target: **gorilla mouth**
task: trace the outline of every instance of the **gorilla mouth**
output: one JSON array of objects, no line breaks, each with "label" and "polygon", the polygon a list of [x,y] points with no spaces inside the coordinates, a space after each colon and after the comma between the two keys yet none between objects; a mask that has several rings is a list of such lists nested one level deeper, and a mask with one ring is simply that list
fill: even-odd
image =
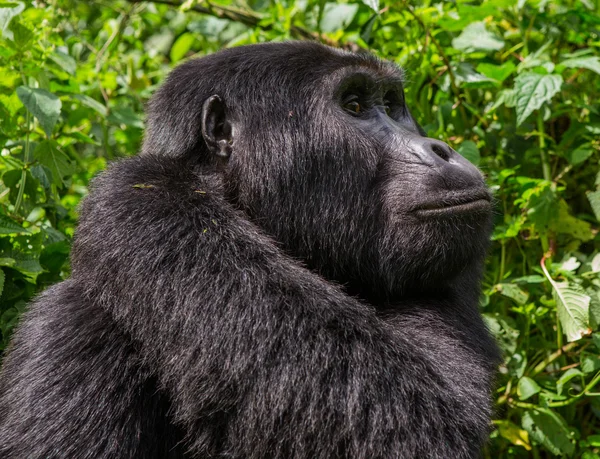
[{"label": "gorilla mouth", "polygon": [[474,192],[462,195],[456,195],[451,198],[445,197],[441,199],[420,204],[413,210],[418,217],[427,218],[446,217],[464,214],[487,212],[491,211],[491,195],[486,191]]}]

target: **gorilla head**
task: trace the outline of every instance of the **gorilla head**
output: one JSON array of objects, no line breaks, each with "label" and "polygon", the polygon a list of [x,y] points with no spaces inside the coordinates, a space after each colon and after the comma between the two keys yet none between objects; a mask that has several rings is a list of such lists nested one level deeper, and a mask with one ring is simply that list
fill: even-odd
[{"label": "gorilla head", "polygon": [[174,71],[150,104],[147,135],[142,152],[190,158],[192,162],[211,164],[221,170],[227,198],[282,245],[287,252],[327,278],[345,284],[348,289],[365,296],[391,299],[412,292],[443,288],[462,271],[472,273],[485,252],[490,226],[490,195],[478,170],[443,142],[425,137],[405,104],[401,69],[368,55],[347,53],[310,42],[268,44],[231,49],[184,64]]}]

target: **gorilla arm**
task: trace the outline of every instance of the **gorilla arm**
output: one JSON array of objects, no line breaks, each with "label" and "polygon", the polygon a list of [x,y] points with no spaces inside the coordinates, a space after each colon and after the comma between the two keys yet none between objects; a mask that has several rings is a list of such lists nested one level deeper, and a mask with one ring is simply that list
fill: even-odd
[{"label": "gorilla arm", "polygon": [[489,382],[480,357],[458,338],[451,322],[433,309],[430,314],[406,316],[412,333],[405,333],[402,317],[384,322],[372,307],[361,303],[283,254],[270,239],[225,200],[218,173],[199,173],[183,161],[148,155],[118,162],[95,181],[94,189],[84,204],[73,253],[73,277],[85,293],[85,299],[105,309],[131,338],[147,368],[153,371],[171,400],[173,419],[186,429],[190,451],[198,457],[219,456],[251,458],[416,457],[445,458],[475,457],[487,433],[488,399],[466,394],[486,394]]}]

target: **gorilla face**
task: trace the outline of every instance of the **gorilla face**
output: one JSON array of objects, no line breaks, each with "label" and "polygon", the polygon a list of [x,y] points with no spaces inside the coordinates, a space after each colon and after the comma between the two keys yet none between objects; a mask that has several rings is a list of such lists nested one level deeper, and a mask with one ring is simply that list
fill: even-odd
[{"label": "gorilla face", "polygon": [[228,199],[292,255],[331,280],[335,280],[364,295],[392,299],[411,291],[446,287],[461,271],[484,258],[490,228],[491,198],[480,171],[444,143],[426,137],[405,104],[401,71],[395,66],[365,54],[351,54],[307,42],[254,46],[250,55],[241,47],[185,64],[174,71],[155,99],[155,106],[162,108],[159,114],[150,107],[149,130],[143,152],[187,155],[200,163],[213,163],[221,172]]}]

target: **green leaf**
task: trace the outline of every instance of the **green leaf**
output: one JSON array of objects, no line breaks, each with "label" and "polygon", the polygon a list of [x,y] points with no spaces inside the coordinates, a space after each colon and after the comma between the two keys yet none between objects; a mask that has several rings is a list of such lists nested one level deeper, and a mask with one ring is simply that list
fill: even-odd
[{"label": "green leaf", "polygon": [[3,270],[1,268],[0,270],[0,298],[1,298],[4,287],[5,279],[5,275]]},{"label": "green leaf", "polygon": [[37,88],[32,88],[25,86],[19,86],[17,89],[17,94],[22,103],[39,121],[47,136],[50,137],[53,129],[60,115],[62,105],[60,99],[53,94],[45,90]]},{"label": "green leaf", "polygon": [[194,34],[187,32],[177,38],[172,47],[170,51],[170,58],[173,63],[180,61],[188,52],[190,50],[196,39]]},{"label": "green leaf", "polygon": [[64,185],[64,177],[70,175],[74,172],[74,168],[66,154],[59,150],[55,141],[51,140],[46,140],[41,142],[40,142],[34,151],[34,158],[42,165],[49,169],[52,175],[52,182],[58,186]]},{"label": "green leaf", "polygon": [[20,2],[4,2],[0,7],[0,36],[3,35],[12,40],[13,36],[12,32],[7,29],[11,21],[11,19],[20,14],[25,8],[24,3]]},{"label": "green leaf", "polygon": [[581,370],[575,368],[571,368],[564,373],[559,379],[556,383],[557,391],[558,394],[561,395],[565,385],[574,378],[578,377],[583,378],[584,374]]},{"label": "green leaf", "polygon": [[64,70],[71,75],[75,75],[77,65],[75,59],[69,55],[60,51],[56,50],[48,57]]},{"label": "green leaf", "polygon": [[516,70],[516,66],[513,62],[509,61],[501,65],[496,65],[485,63],[480,63],[477,67],[477,71],[489,78],[497,81],[502,82],[512,74]]},{"label": "green leaf", "polygon": [[533,379],[524,376],[519,380],[517,388],[517,393],[520,399],[521,400],[525,400],[540,392],[541,388]]},{"label": "green leaf", "polygon": [[526,72],[516,77],[514,89],[514,93],[516,105],[517,121],[517,125],[521,125],[533,111],[540,108],[545,102],[549,102],[555,94],[559,92],[561,88],[563,80],[560,75],[549,74],[545,75],[532,72]]},{"label": "green leaf", "polygon": [[574,453],[575,447],[571,439],[572,435],[565,421],[556,413],[548,409],[543,408],[539,408],[534,411],[525,411],[522,418],[522,427],[529,432],[530,438],[546,447],[551,452],[556,455],[570,455]]},{"label": "green leaf", "polygon": [[596,373],[600,368],[600,356],[594,354],[586,353],[581,355],[581,371],[586,374]]},{"label": "green leaf", "polygon": [[597,220],[600,221],[600,190],[594,192],[590,191],[589,190],[586,194]]},{"label": "green leaf", "polygon": [[378,12],[380,7],[380,3],[379,0],[362,0],[364,4],[365,4],[377,13]]},{"label": "green leaf", "polygon": [[584,162],[590,157],[591,157],[594,151],[592,148],[579,147],[567,154],[567,159],[571,165],[576,165]]},{"label": "green leaf", "polygon": [[452,46],[457,49],[467,52],[478,51],[495,51],[503,48],[505,42],[487,30],[484,22],[474,22],[465,27],[460,36],[452,40]]},{"label": "green leaf", "polygon": [[564,234],[568,234],[581,241],[588,241],[594,238],[594,234],[590,223],[572,216],[569,212],[569,207],[566,201],[561,199],[558,204],[558,210],[551,222],[550,227],[558,233]]},{"label": "green leaf", "polygon": [[576,57],[560,62],[560,65],[569,68],[582,68],[590,70],[600,74],[600,57],[596,56],[587,56],[583,57]]},{"label": "green leaf", "polygon": [[0,234],[17,234],[28,233],[29,231],[21,226],[21,225],[6,215],[0,214]]},{"label": "green leaf", "polygon": [[80,102],[85,106],[94,110],[106,118],[108,111],[105,105],[86,95],[82,94],[74,94],[72,97]]},{"label": "green leaf", "polygon": [[353,20],[358,10],[358,4],[346,4],[326,3],[323,11],[323,15],[320,24],[321,31],[327,33],[332,33],[340,30],[344,30]]},{"label": "green leaf", "polygon": [[526,303],[529,297],[528,293],[522,290],[517,286],[513,284],[503,283],[505,284],[497,284],[495,287],[496,290],[504,296],[513,299],[516,303],[521,305]]},{"label": "green leaf", "polygon": [[479,165],[481,159],[479,150],[476,144],[473,141],[467,140],[462,142],[462,143],[458,148],[457,152],[468,160],[475,165]]},{"label": "green leaf", "polygon": [[575,284],[570,284],[566,282],[556,282],[552,281],[553,291],[553,295],[556,302],[557,312],[562,328],[563,332],[566,336],[568,341],[575,341],[592,332],[589,319],[589,307],[591,298],[583,292],[581,288]]},{"label": "green leaf", "polygon": [[532,449],[529,443],[529,436],[528,432],[522,429],[518,426],[510,421],[502,420],[495,420],[494,423],[498,429],[498,431],[502,437],[506,439],[515,445],[524,447],[528,451]]},{"label": "green leaf", "polygon": [[32,44],[34,37],[33,31],[16,21],[12,21],[8,27],[8,29],[13,35],[12,40],[16,49],[22,52],[30,48],[31,43]]}]

